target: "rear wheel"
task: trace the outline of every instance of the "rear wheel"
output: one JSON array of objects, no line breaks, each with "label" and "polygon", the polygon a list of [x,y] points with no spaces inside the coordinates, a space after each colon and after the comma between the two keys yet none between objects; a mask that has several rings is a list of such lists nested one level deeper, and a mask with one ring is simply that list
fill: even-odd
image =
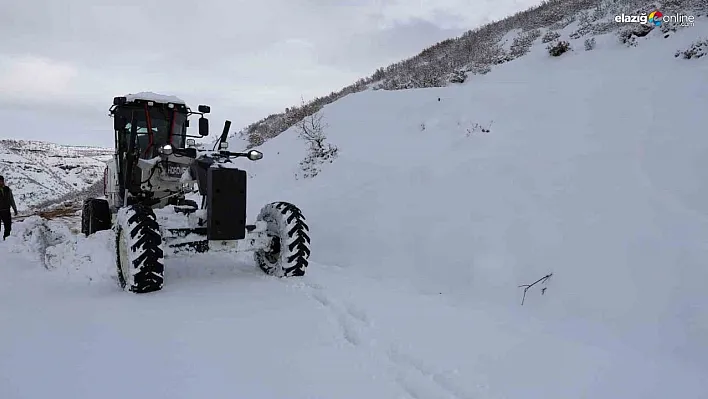
[{"label": "rear wheel", "polygon": [[119,281],[122,288],[127,291],[138,293],[145,293],[161,290],[164,282],[164,254],[162,246],[162,238],[154,212],[150,207],[134,204],[120,210],[118,214],[118,222],[116,232],[116,256]]},{"label": "rear wheel", "polygon": [[303,276],[308,265],[310,239],[308,234],[309,229],[301,212],[295,205],[285,202],[276,202],[264,206],[257,218],[258,221],[265,221],[267,225],[267,233],[272,239],[272,245],[268,248],[254,252],[254,258],[259,267],[268,274],[280,277]]},{"label": "rear wheel", "polygon": [[99,231],[107,230],[111,229],[111,215],[109,205],[107,200],[103,199],[89,198],[84,201],[82,209],[81,222],[82,233],[87,236]]}]

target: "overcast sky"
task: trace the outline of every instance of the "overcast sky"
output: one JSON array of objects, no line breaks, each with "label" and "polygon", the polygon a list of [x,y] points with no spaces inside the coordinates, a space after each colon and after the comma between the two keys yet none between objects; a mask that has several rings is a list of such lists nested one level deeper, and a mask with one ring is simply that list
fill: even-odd
[{"label": "overcast sky", "polygon": [[199,103],[212,106],[211,123],[213,135],[220,133],[224,119],[232,120],[232,131],[299,102],[336,91],[371,73],[376,69],[415,55],[427,46],[539,3],[535,0],[221,0],[188,1],[184,0],[9,0],[0,2],[0,137],[43,140],[67,144],[113,146],[112,125],[107,112],[114,96],[143,91],[151,91],[180,96],[194,109]]}]

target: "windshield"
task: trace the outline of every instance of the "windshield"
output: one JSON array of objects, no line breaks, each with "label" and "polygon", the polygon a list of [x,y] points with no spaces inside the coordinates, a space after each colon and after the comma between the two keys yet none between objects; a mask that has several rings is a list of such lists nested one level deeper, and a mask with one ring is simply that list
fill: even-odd
[{"label": "windshield", "polygon": [[145,110],[141,108],[127,108],[118,112],[125,117],[126,123],[122,133],[125,137],[121,139],[127,148],[127,143],[132,127],[132,121],[136,124],[137,130],[137,145],[140,150],[141,158],[151,158],[158,155],[157,149],[169,143],[178,148],[184,148],[186,129],[185,131],[186,114],[170,109],[163,109],[156,107],[149,107],[149,118],[147,118]]}]

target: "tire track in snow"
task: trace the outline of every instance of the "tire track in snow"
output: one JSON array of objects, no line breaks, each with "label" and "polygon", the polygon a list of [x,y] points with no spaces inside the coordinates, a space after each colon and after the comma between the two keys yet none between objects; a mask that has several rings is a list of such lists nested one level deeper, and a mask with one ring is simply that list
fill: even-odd
[{"label": "tire track in snow", "polygon": [[310,294],[314,299],[326,308],[337,320],[339,325],[342,330],[342,334],[346,341],[355,346],[361,345],[361,337],[356,327],[347,316],[347,313],[340,311],[319,286],[307,285],[311,290]]},{"label": "tire track in snow", "polygon": [[[341,303],[331,297],[323,286],[313,283],[305,283],[304,287],[308,295],[326,309],[338,323],[342,331],[342,338],[353,346],[371,350],[377,357],[394,367],[396,376],[395,381],[407,395],[414,399],[474,399],[478,396],[470,394],[455,384],[451,378],[442,373],[434,372],[422,362],[401,351],[397,346],[377,339],[364,339],[363,335],[369,335],[373,325],[365,311],[351,303]],[[382,342],[383,349],[374,342]]]},{"label": "tire track in snow", "polygon": [[455,386],[454,382],[443,374],[432,371],[421,362],[402,352],[394,346],[391,346],[387,354],[390,361],[396,364],[400,367],[405,367],[415,372],[421,376],[434,382],[439,387],[451,394],[456,398],[465,399],[473,399],[476,397],[470,394],[469,394],[459,387]]}]

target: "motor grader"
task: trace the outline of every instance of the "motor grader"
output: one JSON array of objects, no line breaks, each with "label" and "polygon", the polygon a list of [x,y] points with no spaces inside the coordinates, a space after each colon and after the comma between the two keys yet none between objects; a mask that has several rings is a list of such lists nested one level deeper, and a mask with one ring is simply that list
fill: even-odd
[{"label": "motor grader", "polygon": [[[194,112],[180,98],[147,92],[114,97],[109,113],[114,122],[115,154],[107,164],[104,176],[104,197],[84,199],[82,213],[82,232],[87,236],[98,231],[111,230],[115,232],[115,256],[119,283],[124,290],[136,293],[154,292],[164,287],[165,247],[174,248],[176,253],[183,249],[201,252],[212,251],[253,252],[255,263],[266,273],[281,277],[305,275],[310,253],[309,229],[299,208],[288,202],[275,202],[264,205],[253,224],[248,224],[246,216],[247,174],[232,161],[241,157],[255,162],[264,156],[260,151],[228,152],[227,137],[231,122],[227,120],[221,135],[211,150],[196,145],[194,139],[208,136],[210,106],[200,105]],[[198,115],[198,136],[188,135],[189,117]]]}]

